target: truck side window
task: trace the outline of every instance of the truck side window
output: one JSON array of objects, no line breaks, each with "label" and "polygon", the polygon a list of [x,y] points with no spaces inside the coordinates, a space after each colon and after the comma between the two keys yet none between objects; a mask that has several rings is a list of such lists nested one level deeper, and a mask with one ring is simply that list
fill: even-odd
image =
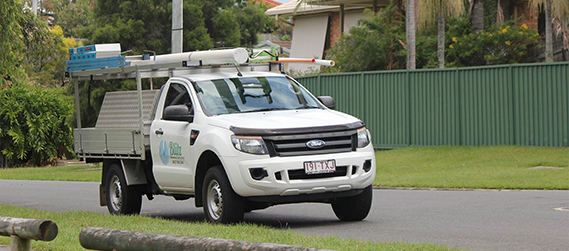
[{"label": "truck side window", "polygon": [[184,85],[177,83],[171,83],[167,93],[164,108],[165,108],[172,105],[180,105],[184,104],[187,105],[190,111],[190,114],[193,114],[193,109],[191,100],[188,92]]}]

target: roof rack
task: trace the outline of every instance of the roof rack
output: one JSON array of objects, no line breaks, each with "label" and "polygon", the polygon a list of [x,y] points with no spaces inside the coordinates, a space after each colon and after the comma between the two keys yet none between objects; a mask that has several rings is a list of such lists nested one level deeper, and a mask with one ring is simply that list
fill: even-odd
[{"label": "roof rack", "polygon": [[154,55],[147,54],[130,56],[122,55],[131,51],[121,52],[120,44],[97,44],[88,46],[74,48],[70,49],[70,59],[66,63],[66,76],[73,80],[104,80],[109,79],[144,78],[169,77],[199,73],[225,71],[232,68],[238,71],[277,71],[284,72],[282,63],[312,63],[329,66],[334,65],[334,61],[311,59],[279,59],[280,47],[257,48],[248,50],[244,48],[225,49],[158,55],[151,51],[146,51]]}]

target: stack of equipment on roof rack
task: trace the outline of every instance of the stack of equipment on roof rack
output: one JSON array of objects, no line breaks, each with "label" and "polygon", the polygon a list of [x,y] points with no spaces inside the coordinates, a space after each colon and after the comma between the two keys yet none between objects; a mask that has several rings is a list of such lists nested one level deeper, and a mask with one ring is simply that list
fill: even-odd
[{"label": "stack of equipment on roof rack", "polygon": [[118,67],[131,64],[125,62],[125,57],[121,55],[121,46],[117,42],[112,44],[99,44],[73,48],[69,48],[70,58],[66,63],[67,67],[67,71],[78,71],[85,70],[104,69]]}]

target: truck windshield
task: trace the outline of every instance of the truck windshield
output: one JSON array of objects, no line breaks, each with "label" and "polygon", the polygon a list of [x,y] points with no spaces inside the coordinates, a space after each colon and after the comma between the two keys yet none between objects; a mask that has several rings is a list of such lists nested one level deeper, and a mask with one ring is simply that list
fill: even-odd
[{"label": "truck windshield", "polygon": [[193,84],[200,102],[207,115],[213,115],[280,110],[308,109],[321,107],[316,99],[294,81],[286,77],[247,77],[201,81],[197,82]]}]

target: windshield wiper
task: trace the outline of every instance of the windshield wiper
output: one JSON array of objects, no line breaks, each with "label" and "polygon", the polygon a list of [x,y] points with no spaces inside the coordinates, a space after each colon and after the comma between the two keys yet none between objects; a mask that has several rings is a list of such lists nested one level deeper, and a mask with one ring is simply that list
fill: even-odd
[{"label": "windshield wiper", "polygon": [[261,112],[268,111],[285,110],[291,110],[287,108],[262,108],[260,109],[250,110],[246,111],[242,111],[242,113]]},{"label": "windshield wiper", "polygon": [[320,107],[310,106],[302,106],[295,108],[296,109],[320,109]]}]

